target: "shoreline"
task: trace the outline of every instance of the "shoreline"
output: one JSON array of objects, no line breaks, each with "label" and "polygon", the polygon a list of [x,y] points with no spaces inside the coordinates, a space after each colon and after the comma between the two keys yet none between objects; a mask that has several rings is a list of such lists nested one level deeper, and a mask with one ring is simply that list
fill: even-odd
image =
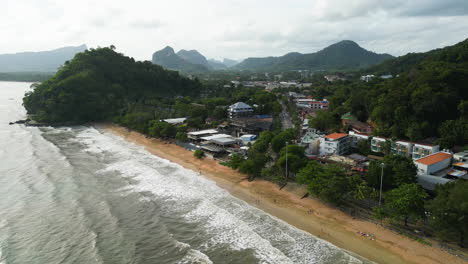
[{"label": "shoreline", "polygon": [[[289,184],[281,191],[276,184],[263,180],[246,181],[246,176],[225,166],[221,165],[217,161],[207,158],[200,160],[193,157],[193,153],[177,145],[164,142],[158,139],[148,138],[141,134],[116,125],[109,124],[96,126],[99,130],[119,136],[128,141],[141,146],[154,155],[171,161],[191,170],[199,172],[204,176],[216,182],[217,185],[226,190],[232,195],[278,218],[287,223],[326,241],[349,252],[378,263],[466,263],[466,262],[438,248],[425,245],[373,223],[354,218],[315,199],[301,199],[302,194],[306,192],[305,187],[294,184]],[[372,240],[368,237],[361,236],[358,232],[372,233],[376,235],[376,239]]]}]

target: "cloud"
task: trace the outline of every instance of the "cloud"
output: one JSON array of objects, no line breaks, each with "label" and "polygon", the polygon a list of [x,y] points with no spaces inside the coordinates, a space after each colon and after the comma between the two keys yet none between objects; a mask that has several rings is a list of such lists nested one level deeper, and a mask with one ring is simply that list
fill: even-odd
[{"label": "cloud", "polygon": [[305,53],[313,52],[344,39],[354,40],[365,48],[381,53],[400,55],[410,52],[424,51],[456,43],[468,37],[468,5],[466,0],[394,0],[390,1],[376,0],[296,0],[292,1],[274,0],[208,0],[186,1],[140,0],[126,1],[104,0],[99,1],[89,0],[5,0],[1,7],[5,10],[0,18],[0,27],[2,34],[0,41],[0,54],[29,50],[44,50],[85,43],[90,47],[115,45],[119,51],[141,60],[150,59],[153,52],[168,45],[176,49],[196,49],[209,58],[242,58],[285,54],[294,51]]}]

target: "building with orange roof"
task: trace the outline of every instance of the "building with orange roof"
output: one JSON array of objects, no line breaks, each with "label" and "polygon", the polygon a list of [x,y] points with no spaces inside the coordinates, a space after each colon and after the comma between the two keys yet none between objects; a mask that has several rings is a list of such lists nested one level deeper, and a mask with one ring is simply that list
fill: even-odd
[{"label": "building with orange roof", "polygon": [[320,141],[320,155],[323,156],[336,154],[334,155],[343,155],[349,152],[350,146],[350,138],[348,134],[342,133],[332,133],[321,138]]},{"label": "building with orange roof", "polygon": [[438,152],[433,154],[432,154],[414,161],[418,169],[418,174],[427,175],[434,173],[447,168],[451,165],[453,154],[445,152]]}]

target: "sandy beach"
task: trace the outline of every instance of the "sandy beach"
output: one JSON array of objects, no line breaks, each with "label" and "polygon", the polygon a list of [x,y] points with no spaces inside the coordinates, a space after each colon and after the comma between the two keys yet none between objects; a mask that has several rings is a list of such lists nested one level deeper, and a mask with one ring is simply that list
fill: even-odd
[{"label": "sandy beach", "polygon": [[[169,144],[157,139],[150,139],[136,132],[130,132],[124,128],[113,125],[106,125],[102,130],[122,137],[128,141],[145,147],[150,153],[179,164],[186,168],[199,172],[204,176],[209,178],[238,198],[243,200],[294,226],[330,242],[339,247],[355,253],[374,262],[383,263],[468,263],[461,259],[451,255],[443,250],[420,243],[370,222],[354,219],[350,216],[326,205],[315,199],[301,199],[301,195],[305,193],[305,189],[300,186],[290,186],[280,191],[278,186],[268,181],[260,180],[249,182],[245,180],[246,176],[225,166],[221,165],[217,161],[207,158],[200,160],[193,157],[193,153],[175,144]],[[375,234],[376,239],[372,240],[368,237],[361,236],[358,232],[371,233]]]}]

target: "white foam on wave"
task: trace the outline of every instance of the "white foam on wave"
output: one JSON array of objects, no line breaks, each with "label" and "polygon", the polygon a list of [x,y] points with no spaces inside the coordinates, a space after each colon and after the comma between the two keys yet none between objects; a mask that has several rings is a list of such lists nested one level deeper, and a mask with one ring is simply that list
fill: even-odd
[{"label": "white foam on wave", "polygon": [[[362,262],[327,242],[319,239],[255,208],[244,202],[231,196],[228,192],[218,186],[211,180],[201,177],[196,173],[176,164],[148,153],[143,147],[137,146],[113,135],[105,134],[91,128],[82,132],[78,136],[87,147],[86,151],[97,153],[108,152],[115,156],[118,161],[108,165],[102,172],[109,172],[116,171],[125,176],[137,180],[137,184],[130,186],[136,192],[151,192],[159,199],[167,201],[165,209],[173,212],[177,212],[188,221],[203,226],[209,238],[198,249],[187,255],[199,256],[199,253],[204,255],[200,250],[206,250],[218,247],[227,246],[234,250],[253,249],[255,255],[261,262],[272,263],[320,263],[328,260],[331,255],[341,254],[352,262]],[[186,258],[183,263],[195,263]]]}]

